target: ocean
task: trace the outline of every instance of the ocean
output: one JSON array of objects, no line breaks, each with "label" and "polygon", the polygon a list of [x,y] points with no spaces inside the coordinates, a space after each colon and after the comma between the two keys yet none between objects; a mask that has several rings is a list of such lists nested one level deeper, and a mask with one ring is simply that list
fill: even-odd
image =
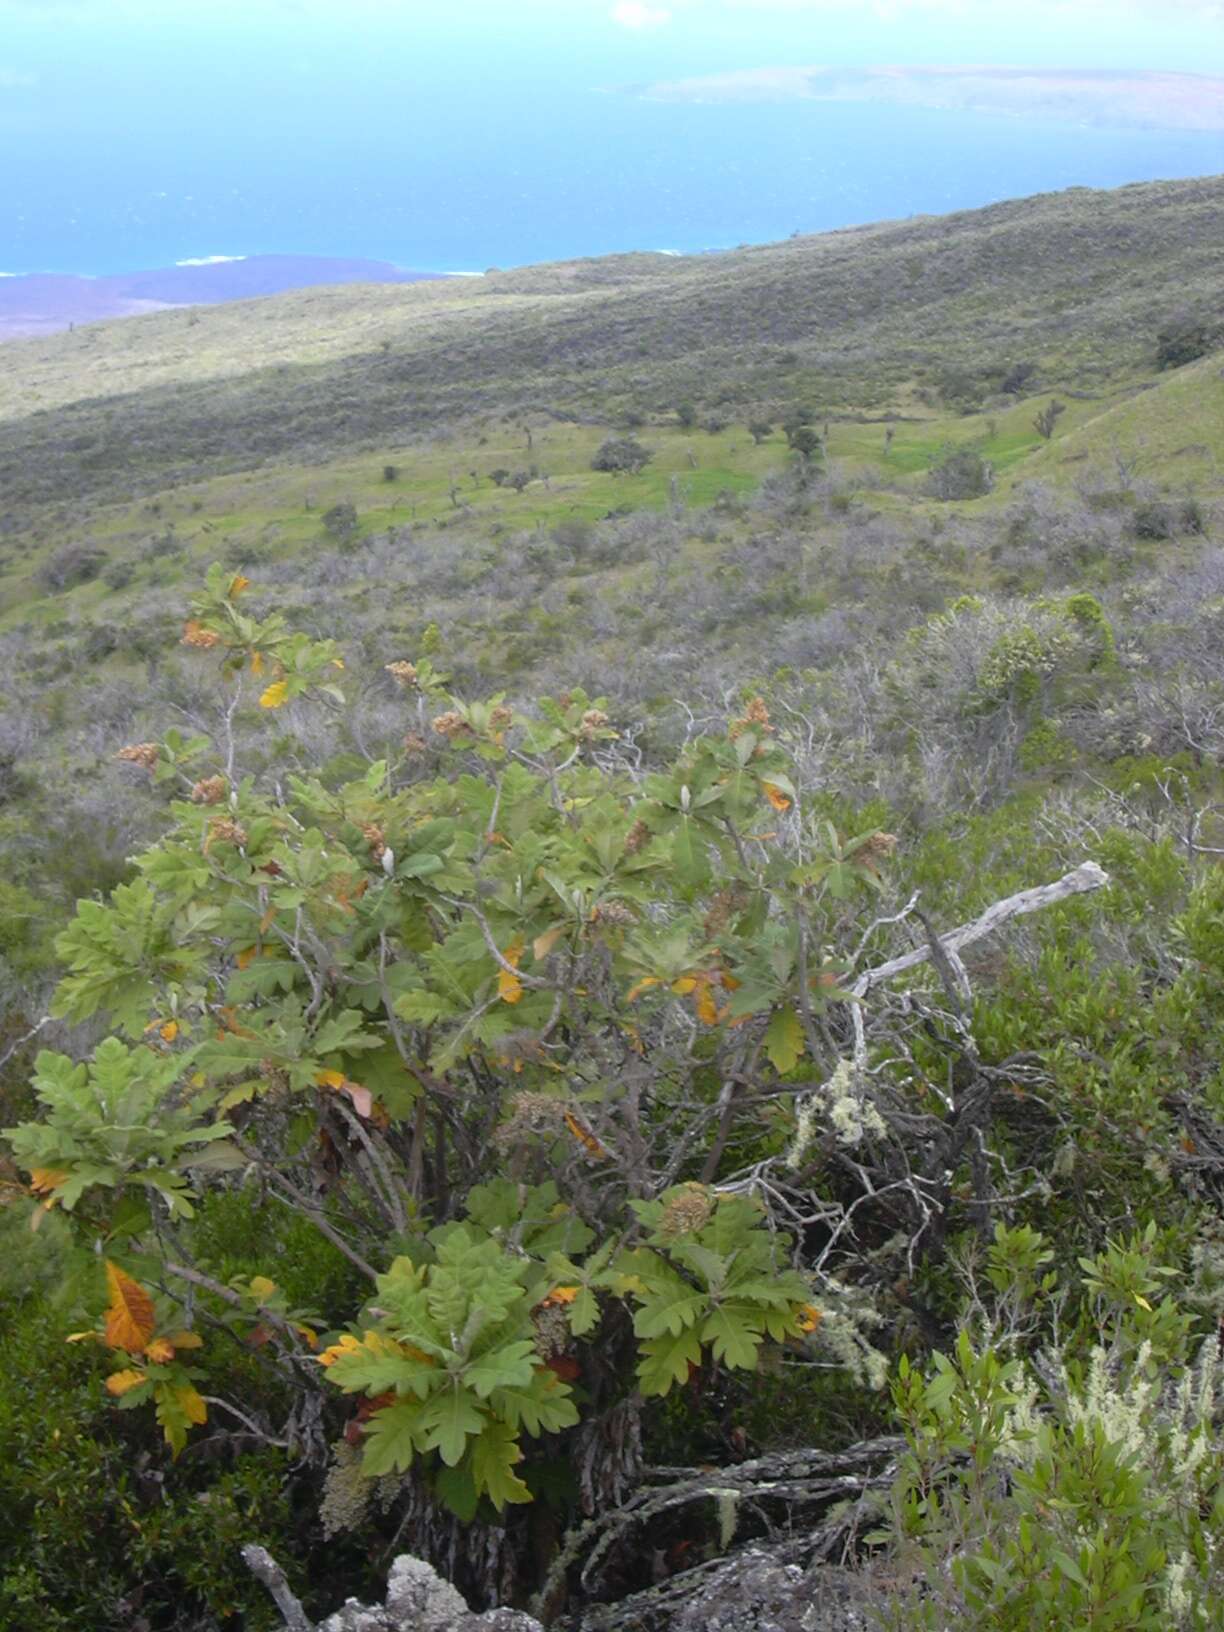
[{"label": "ocean", "polygon": [[222,86],[209,121],[169,126],[160,142],[144,117],[91,143],[83,124],[70,117],[27,133],[4,131],[10,161],[0,166],[0,272],[119,273],[201,257],[277,253],[369,257],[417,270],[455,272],[638,249],[696,252],[915,214],[940,213],[1072,186],[1103,187],[1224,171],[1224,138],[1218,133],[1113,130],[991,115],[848,103],[686,105],[645,100],[623,91],[553,84],[542,96],[488,78],[460,101],[419,83],[400,101],[380,95],[355,111],[290,97],[257,109],[229,107]]}]

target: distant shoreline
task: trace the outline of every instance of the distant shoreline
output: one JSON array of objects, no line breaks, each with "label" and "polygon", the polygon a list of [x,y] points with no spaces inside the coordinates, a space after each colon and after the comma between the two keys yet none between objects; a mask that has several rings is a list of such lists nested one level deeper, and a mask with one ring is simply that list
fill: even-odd
[{"label": "distant shoreline", "polygon": [[384,261],[318,256],[273,255],[213,256],[187,258],[172,265],[121,274],[0,273],[0,341],[44,336],[85,324],[167,310],[216,305],[314,287],[356,283],[404,284],[484,274],[476,273],[438,273],[406,269]]}]

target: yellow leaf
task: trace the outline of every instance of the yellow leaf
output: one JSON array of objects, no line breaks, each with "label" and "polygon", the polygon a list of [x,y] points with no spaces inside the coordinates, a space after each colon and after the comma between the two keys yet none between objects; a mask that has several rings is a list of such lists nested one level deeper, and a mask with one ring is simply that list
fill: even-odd
[{"label": "yellow leaf", "polygon": [[50,1168],[35,1168],[30,1171],[30,1190],[35,1194],[49,1194],[66,1182],[70,1175],[67,1171]]},{"label": "yellow leaf", "polygon": [[303,1324],[294,1322],[293,1324],[294,1328],[306,1341],[309,1347],[313,1349],[317,1348],[318,1344],[317,1334],[311,1328]]},{"label": "yellow leaf", "polygon": [[[517,1004],[523,996],[523,985],[517,975],[504,968],[499,971],[498,980],[498,993],[501,1000],[509,1004]],[[525,944],[521,938],[517,938],[501,953],[506,962],[516,969],[523,952]]]},{"label": "yellow leaf", "polygon": [[146,1380],[144,1373],[134,1369],[125,1369],[111,1375],[106,1379],[105,1386],[107,1390],[112,1396],[119,1398],[141,1384]]},{"label": "yellow leaf", "polygon": [[711,981],[702,981],[694,994],[694,1005],[699,1018],[704,1024],[712,1026],[719,1022],[719,1010],[713,995]]},{"label": "yellow leaf", "polygon": [[102,1334],[95,1330],[90,1330],[71,1334],[64,1340],[68,1343],[74,1343],[87,1340],[101,1342],[103,1342]]},{"label": "yellow leaf", "polygon": [[576,1286],[557,1286],[551,1290],[543,1301],[543,1306],[558,1305],[567,1305],[573,1302],[579,1294],[580,1288]]},{"label": "yellow leaf", "polygon": [[249,1293],[261,1302],[265,1302],[273,1296],[277,1290],[277,1284],[267,1277],[260,1275],[251,1278],[248,1284]]},{"label": "yellow leaf", "polygon": [[189,1422],[201,1426],[207,1419],[207,1403],[192,1385],[188,1384],[174,1388],[173,1393]]},{"label": "yellow leaf", "polygon": [[148,1344],[145,1350],[145,1356],[148,1361],[159,1364],[165,1364],[172,1360],[175,1354],[175,1346],[167,1338],[157,1338]]},{"label": "yellow leaf", "polygon": [[643,978],[634,985],[627,995],[626,1001],[633,1002],[643,992],[652,987],[656,986],[660,983],[657,977],[648,976]]},{"label": "yellow leaf", "polygon": [[195,1350],[203,1347],[203,1339],[194,1331],[182,1330],[169,1334],[167,1341],[174,1345],[175,1350]]},{"label": "yellow leaf", "polygon": [[804,1304],[797,1313],[796,1323],[800,1331],[806,1334],[810,1334],[816,1330],[823,1319],[823,1311],[811,1304]]},{"label": "yellow leaf", "polygon": [[155,1317],[152,1299],[147,1291],[121,1268],[107,1259],[105,1267],[110,1300],[105,1316],[105,1336],[109,1347],[141,1352],[152,1336],[155,1328]]},{"label": "yellow leaf", "polygon": [[330,1346],[317,1356],[318,1363],[325,1367],[329,1367],[338,1359],[347,1354],[360,1352],[363,1346],[360,1340],[352,1334],[345,1333],[336,1344]]},{"label": "yellow leaf", "polygon": [[338,1089],[342,1087],[346,1079],[343,1073],[334,1069],[326,1069],[319,1072],[316,1077],[316,1083],[320,1086]]},{"label": "yellow leaf", "polygon": [[331,666],[337,670],[342,671],[346,668],[343,660],[339,658],[334,658],[332,662]]},{"label": "yellow leaf", "polygon": [[260,707],[267,709],[276,709],[283,705],[287,698],[288,692],[288,683],[282,680],[273,683],[264,690],[259,699]]},{"label": "yellow leaf", "polygon": [[239,970],[244,970],[251,964],[258,955],[259,947],[250,947],[239,951],[236,955],[236,965]]},{"label": "yellow leaf", "polygon": [[258,677],[263,675],[265,666],[263,654],[257,650],[252,653],[251,660],[251,667],[252,673]]},{"label": "yellow leaf", "polygon": [[564,933],[565,924],[559,924],[552,927],[534,939],[533,946],[533,956],[536,961],[540,961],[548,955]]},{"label": "yellow leaf", "polygon": [[177,1037],[179,1033],[179,1025],[177,1021],[170,1020],[159,1027],[159,1034],[163,1040],[169,1043],[174,1041]]},{"label": "yellow leaf", "polygon": [[783,812],[790,808],[791,800],[784,795],[779,788],[766,781],[761,785],[768,800],[775,810]]},{"label": "yellow leaf", "polygon": [[685,976],[672,981],[671,990],[678,995],[689,995],[697,988],[698,982],[696,978],[691,976]]},{"label": "yellow leaf", "polygon": [[240,573],[232,578],[227,593],[229,598],[235,598],[242,593],[250,586],[251,580]]},{"label": "yellow leaf", "polygon": [[1147,1312],[1152,1312],[1152,1307],[1149,1301],[1145,1298],[1137,1293],[1133,1294],[1135,1303]]}]

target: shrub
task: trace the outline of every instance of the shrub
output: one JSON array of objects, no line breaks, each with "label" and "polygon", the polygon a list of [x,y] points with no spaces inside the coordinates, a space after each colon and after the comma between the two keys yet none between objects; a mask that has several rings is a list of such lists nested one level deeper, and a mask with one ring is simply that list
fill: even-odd
[{"label": "shrub", "polygon": [[651,460],[654,455],[633,437],[607,438],[592,457],[591,468],[597,471],[618,474],[625,472],[637,475]]},{"label": "shrub", "polygon": [[927,480],[927,491],[935,498],[948,501],[967,500],[983,496],[991,491],[994,479],[992,467],[976,449],[963,447],[950,451],[931,471]]},{"label": "shrub", "polygon": [[325,531],[329,537],[339,543],[348,543],[355,537],[358,527],[358,518],[355,506],[350,502],[342,501],[329,508],[324,514],[322,520]]},{"label": "shrub", "polygon": [[[456,758],[454,779],[398,784],[381,762],[339,788],[303,776],[264,794],[204,737],[169,736],[124,752],[159,784],[191,791],[171,807],[173,826],[105,905],[86,901],[56,945],[68,971],[54,1006],[71,1023],[105,1013],[113,1029],[83,1062],[44,1050],[34,1072],[43,1119],[12,1130],[13,1147],[47,1205],[74,1214],[87,1243],[101,1243],[118,1206],[125,1233],[97,1257],[96,1336],[113,1354],[107,1387],[125,1411],[150,1406],[173,1452],[210,1413],[200,1383],[217,1329],[239,1336],[308,1392],[327,1383],[366,1397],[349,1427],[371,1478],[412,1467],[435,1497],[463,1516],[530,1498],[528,1440],[580,1431],[572,1377],[594,1388],[664,1395],[705,1366],[753,1370],[763,1346],[835,1339],[834,1355],[880,1372],[841,1291],[792,1268],[793,1244],[756,1198],[718,1193],[699,1175],[719,1161],[702,1150],[715,1057],[753,1033],[769,1078],[788,1074],[820,1043],[802,1016],[831,1002],[838,976],[825,948],[849,897],[875,882],[891,841],[871,833],[845,844],[822,829],[795,851],[801,883],[775,876],[767,845],[733,836],[791,811],[797,795],[759,699],[724,737],[702,739],[644,785],[600,765],[598,753],[617,738],[599,701],[576,691],[527,720],[496,699],[476,705],[445,694],[429,659],[417,657],[413,684],[436,708],[431,734]],[[279,1197],[378,1286],[367,1312],[340,1328],[284,1279],[182,1271],[161,1223],[191,1239],[202,1200],[252,1164]],[[216,649],[225,673],[261,668],[264,712],[318,692],[338,702],[336,648],[240,610],[246,580],[215,567],[187,625],[195,644]],[[646,1064],[655,1088],[629,1102],[582,1086],[631,1077]],[[452,1139],[438,1120],[427,1161],[417,1133],[450,1104],[473,1133]],[[656,1169],[657,1128],[688,1126],[673,1156]],[[564,1081],[554,1074],[547,1042],[561,1023],[569,1037]],[[340,1210],[320,1198],[309,1167],[330,1166]],[[842,1127],[863,1090],[848,1079],[831,1113]],[[294,1357],[317,1343],[326,1365],[303,1377]],[[489,1184],[492,1149],[517,1177]],[[775,917],[767,903],[780,889],[794,897]],[[882,1124],[866,1103],[856,1113],[864,1129]]]},{"label": "shrub", "polygon": [[93,580],[100,574],[108,559],[105,552],[87,545],[69,544],[57,549],[36,569],[35,578],[42,587],[51,592],[61,592]]},{"label": "shrub", "polygon": [[[951,1355],[937,1354],[926,1378],[902,1361],[894,1392],[911,1447],[893,1495],[901,1555],[923,1578],[922,1594],[904,1593],[886,1624],[931,1629],[1073,1632],[1085,1625],[1111,1632],[1152,1632],[1210,1626],[1224,1586],[1224,1459],[1216,1429],[1224,1392],[1215,1334],[1196,1344],[1152,1257],[1155,1227],[1082,1263],[1084,1287],[1100,1325],[1082,1356],[1056,1351],[1030,1367],[1000,1335],[976,1345],[963,1330]],[[998,1232],[990,1282],[1017,1312],[1055,1294],[1056,1277],[1040,1273],[1052,1255],[1037,1232]]]},{"label": "shrub", "polygon": [[1131,519],[1131,530],[1136,538],[1151,541],[1167,541],[1176,537],[1178,516],[1175,508],[1169,501],[1151,500],[1136,506]]},{"label": "shrub", "polygon": [[1191,312],[1182,312],[1170,319],[1157,333],[1156,346],[1156,360],[1158,368],[1167,369],[1180,367],[1195,361],[1215,350],[1224,340],[1224,326],[1218,318]]}]

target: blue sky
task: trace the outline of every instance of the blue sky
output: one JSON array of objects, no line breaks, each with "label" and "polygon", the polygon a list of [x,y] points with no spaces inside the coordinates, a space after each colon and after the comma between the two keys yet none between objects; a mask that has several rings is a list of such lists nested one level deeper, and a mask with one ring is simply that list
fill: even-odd
[{"label": "blue sky", "polygon": [[[640,245],[661,234],[687,248],[780,232],[786,223],[836,225],[900,208],[952,207],[1022,189],[1224,169],[1224,155],[1154,152],[1093,169],[1033,162],[1024,173],[991,176],[980,154],[972,188],[916,191],[898,174],[879,195],[850,197],[850,178],[830,179],[827,208],[810,208],[805,176],[784,176],[791,127],[811,170],[831,142],[858,140],[830,114],[819,138],[810,113],[745,113],[733,136],[696,114],[649,112],[623,90],[655,81],[782,64],[971,63],[1224,72],[1224,4],[1190,0],[694,0],[0,0],[0,269],[119,269],[170,256],[255,248],[459,259],[456,264]],[[755,212],[745,177],[734,178],[734,142],[753,146],[757,119],[777,210]],[[707,198],[671,231],[668,198],[692,203],[704,188]],[[551,209],[557,230],[532,234],[525,227]],[[616,223],[599,191],[602,176],[614,181]],[[954,144],[940,138],[929,160],[946,166]],[[883,137],[871,163],[897,170]],[[715,168],[702,169],[701,154],[723,144]],[[634,225],[634,191],[652,205]]]}]

